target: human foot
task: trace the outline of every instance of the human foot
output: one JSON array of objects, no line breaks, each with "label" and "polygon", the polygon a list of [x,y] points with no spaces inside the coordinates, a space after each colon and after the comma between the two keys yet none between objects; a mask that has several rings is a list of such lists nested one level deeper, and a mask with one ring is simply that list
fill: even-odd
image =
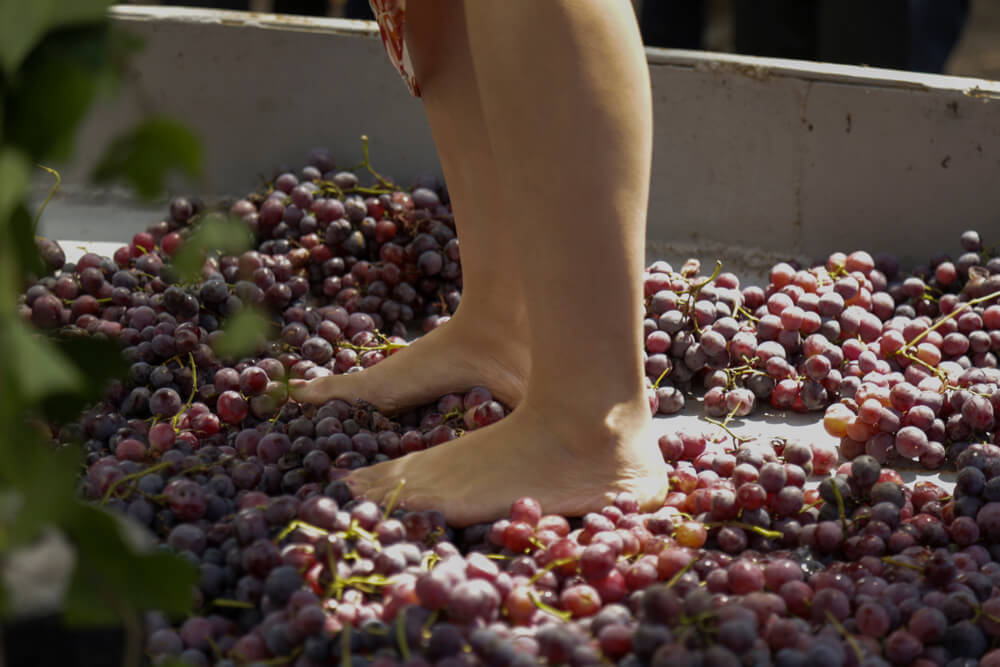
[{"label": "human foot", "polygon": [[666,469],[655,438],[649,432],[651,420],[645,401],[618,405],[602,414],[583,410],[552,414],[525,402],[503,421],[424,451],[352,472],[346,481],[356,494],[384,504],[393,496],[408,510],[436,509],[443,512],[450,525],[462,526],[503,517],[513,500],[527,495],[539,500],[545,512],[574,516],[597,510],[610,503],[619,492],[629,491],[636,495],[643,510],[657,507],[667,493]]},{"label": "human foot", "polygon": [[517,328],[488,328],[472,318],[464,319],[457,313],[450,321],[419,338],[415,342],[362,372],[322,377],[307,381],[293,379],[290,386],[292,398],[301,402],[318,404],[336,398],[351,402],[360,400],[373,404],[381,411],[389,413],[433,401],[446,394],[465,391],[477,385],[487,386],[495,398],[508,405],[515,406],[520,402],[529,368],[525,331],[519,337]]}]

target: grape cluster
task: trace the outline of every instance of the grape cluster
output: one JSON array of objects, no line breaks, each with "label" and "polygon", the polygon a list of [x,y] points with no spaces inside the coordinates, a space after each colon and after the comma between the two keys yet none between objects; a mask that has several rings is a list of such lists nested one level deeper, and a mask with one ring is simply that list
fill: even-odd
[{"label": "grape cluster", "polygon": [[189,558],[201,557],[203,595],[214,596],[208,610],[176,627],[151,614],[148,648],[154,659],[173,654],[200,665],[211,652],[221,665],[262,664],[275,659],[299,666],[335,664],[388,665],[573,665],[774,664],[895,665],[996,664],[1000,651],[991,651],[1000,636],[1000,512],[986,489],[1000,472],[1000,449],[975,444],[962,454],[954,499],[929,482],[904,487],[898,475],[866,455],[843,465],[817,487],[805,488],[808,467],[828,465],[828,452],[788,441],[713,453],[703,434],[664,435],[660,446],[676,459],[669,465],[672,493],[662,508],[643,514],[631,494],[620,494],[611,505],[576,520],[548,514],[531,497],[514,501],[507,518],[454,532],[436,512],[411,513],[330,495],[257,497],[247,494],[229,536],[217,547],[188,522],[171,534],[170,544]]},{"label": "grape cluster", "polygon": [[[439,326],[458,308],[462,268],[446,191],[429,182],[407,193],[380,177],[369,187],[316,150],[303,169],[279,174],[265,189],[222,207],[252,230],[257,245],[236,255],[208,256],[196,282],[184,282],[171,261],[211,212],[195,199],[175,198],[166,219],[137,234],[110,259],[88,253],[70,265],[55,242],[37,241],[51,274],[25,289],[22,316],[42,329],[118,339],[130,372],[77,420],[53,428],[54,440],[83,443],[87,467],[80,494],[130,517],[200,571],[188,619],[146,614],[146,652],[154,665],[175,657],[190,665],[581,665],[615,663],[627,665],[1000,665],[1000,454],[997,439],[1000,263],[983,252],[977,234],[965,233],[958,261],[941,256],[904,279],[890,258],[856,252],[808,269],[777,264],[766,288],[747,286],[720,268],[706,277],[693,259],[676,272],[665,261],[652,264],[646,273],[646,369],[653,412],[677,413],[696,389],[713,420],[747,416],[763,401],[778,409],[825,411],[824,424],[841,446],[735,438],[735,450],[703,433],[670,433],[659,438],[671,488],[661,508],[644,514],[629,494],[578,520],[546,513],[531,497],[516,501],[505,519],[456,531],[438,511],[410,512],[353,498],[343,479],[348,471],[432,447],[498,421],[510,412],[482,386],[391,417],[366,404],[300,405],[287,399],[287,379],[360,372],[404,347],[409,333]],[[272,330],[250,357],[229,359],[223,352],[224,324],[251,304],[267,312]],[[959,471],[953,494],[926,480],[907,486],[889,465],[907,459],[938,468],[949,456]]]},{"label": "grape cluster", "polygon": [[973,440],[997,441],[996,415],[1000,409],[1000,373],[997,369],[997,353],[1000,349],[1000,258],[985,254],[977,232],[966,232],[961,239],[964,252],[954,263],[942,254],[904,278],[891,256],[875,259],[865,251],[832,254],[825,263],[805,270],[783,262],[771,268],[768,288],[742,287],[734,274],[716,272],[704,278],[697,262],[690,261],[677,273],[667,262],[655,262],[646,272],[646,374],[653,388],[651,402],[661,414],[680,412],[692,387],[704,387],[703,407],[708,417],[746,417],[761,400],[781,410],[825,411],[824,423],[829,433],[841,439],[841,452],[848,460],[866,452],[884,464],[894,460],[918,461],[924,468],[938,469],[951,449],[956,453]]}]

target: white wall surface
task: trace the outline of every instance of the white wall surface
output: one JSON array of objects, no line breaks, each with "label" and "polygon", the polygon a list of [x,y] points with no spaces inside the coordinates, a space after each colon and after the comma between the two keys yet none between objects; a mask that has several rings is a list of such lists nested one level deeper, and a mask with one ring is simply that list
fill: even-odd
[{"label": "white wall surface", "polygon": [[[666,256],[740,254],[750,266],[780,257],[818,258],[836,250],[894,251],[911,264],[941,249],[958,251],[958,236],[965,228],[978,228],[987,241],[1000,242],[1000,83],[979,80],[721,54],[648,49],[654,100],[655,144],[648,228],[651,255]],[[360,161],[360,135],[368,134],[375,167],[403,183],[440,169],[419,100],[411,98],[384,54],[373,24],[342,20],[129,5],[113,9],[114,22],[142,36],[147,43],[121,96],[98,106],[79,137],[77,162],[62,166],[66,188],[47,213],[46,232],[54,237],[123,241],[157,214],[114,198],[98,201],[85,180],[101,146],[145,111],[170,114],[187,122],[204,140],[208,179],[197,187],[207,195],[244,195],[282,165],[298,167],[313,146],[328,146],[344,166]]]}]

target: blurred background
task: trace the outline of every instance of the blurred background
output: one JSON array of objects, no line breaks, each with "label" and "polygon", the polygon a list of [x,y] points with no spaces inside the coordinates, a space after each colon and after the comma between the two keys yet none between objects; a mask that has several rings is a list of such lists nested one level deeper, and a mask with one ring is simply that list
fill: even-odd
[{"label": "blurred background", "polygon": [[[633,0],[646,45],[789,58],[995,79],[1000,79],[1000,3],[995,0]],[[372,19],[367,0],[155,0],[129,4],[160,4],[361,19]]]}]

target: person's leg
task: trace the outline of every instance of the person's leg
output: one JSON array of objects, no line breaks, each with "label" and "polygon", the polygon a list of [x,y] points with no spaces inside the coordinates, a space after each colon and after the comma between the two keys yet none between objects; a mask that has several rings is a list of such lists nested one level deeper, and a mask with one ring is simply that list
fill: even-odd
[{"label": "person's leg", "polygon": [[576,515],[598,509],[622,489],[634,492],[644,507],[654,506],[664,498],[667,484],[662,456],[648,430],[651,419],[645,395],[641,351],[643,245],[651,160],[651,97],[647,66],[631,5],[627,0],[568,0],[489,2],[473,0],[464,3],[476,80],[503,197],[506,225],[491,228],[492,235],[509,234],[517,249],[529,323],[531,371],[523,401],[506,420],[422,452],[354,472],[347,478],[353,489],[374,500],[384,500],[405,479],[400,497],[407,508],[438,508],[456,525],[495,519],[519,496],[537,497],[546,511]]},{"label": "person's leg", "polygon": [[460,0],[424,0],[409,3],[405,35],[415,66],[425,110],[445,176],[458,229],[463,273],[463,292],[460,307],[451,320],[406,348],[361,373],[329,377],[293,385],[293,398],[316,403],[332,398],[363,399],[388,412],[430,401],[448,393],[466,390],[477,385],[486,385],[497,398],[512,406],[520,401],[528,371],[527,346],[528,335],[522,283],[516,256],[518,251],[508,233],[496,165],[489,142],[475,80]]}]

